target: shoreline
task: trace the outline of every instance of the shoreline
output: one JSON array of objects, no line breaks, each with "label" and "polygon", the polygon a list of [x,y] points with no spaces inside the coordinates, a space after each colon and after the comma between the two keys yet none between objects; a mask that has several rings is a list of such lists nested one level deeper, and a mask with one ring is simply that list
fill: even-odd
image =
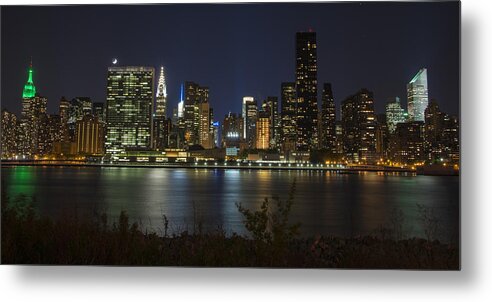
[{"label": "shoreline", "polygon": [[415,170],[403,168],[392,168],[386,167],[378,168],[372,167],[368,168],[350,167],[336,167],[312,164],[312,166],[303,165],[298,167],[297,164],[275,163],[234,163],[228,164],[220,163],[185,163],[173,164],[164,163],[158,164],[126,163],[122,164],[100,163],[83,163],[69,162],[37,161],[38,162],[30,161],[20,162],[2,161],[0,166],[4,167],[31,166],[70,167],[113,167],[136,168],[174,168],[197,169],[231,169],[254,170],[281,170],[288,171],[292,170],[309,171],[326,171],[347,174],[363,172],[377,172],[400,173],[409,173],[416,174]]}]

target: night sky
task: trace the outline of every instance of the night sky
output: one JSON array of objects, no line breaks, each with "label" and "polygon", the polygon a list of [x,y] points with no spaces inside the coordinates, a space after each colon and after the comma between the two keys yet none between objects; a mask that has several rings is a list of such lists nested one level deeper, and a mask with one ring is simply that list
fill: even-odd
[{"label": "night sky", "polygon": [[331,82],[339,115],[339,105],[344,98],[364,87],[374,92],[377,113],[382,112],[389,96],[400,96],[406,109],[406,85],[421,67],[428,67],[429,97],[437,99],[443,111],[453,114],[459,114],[459,2],[431,3],[390,3],[245,4],[85,6],[1,7],[1,105],[16,113],[20,113],[22,90],[27,78],[27,68],[32,55],[34,70],[34,82],[38,92],[48,98],[48,112],[57,112],[60,97],[90,96],[94,101],[105,101],[107,68],[114,57],[118,58],[120,66],[133,65],[165,67],[168,93],[168,116],[178,103],[180,82],[193,81],[210,88],[210,102],[219,121],[230,111],[240,113],[242,96],[251,95],[261,100],[270,95],[280,97],[280,83],[295,80],[295,32],[312,30],[317,32],[318,54],[318,92],[321,97],[322,82]]}]

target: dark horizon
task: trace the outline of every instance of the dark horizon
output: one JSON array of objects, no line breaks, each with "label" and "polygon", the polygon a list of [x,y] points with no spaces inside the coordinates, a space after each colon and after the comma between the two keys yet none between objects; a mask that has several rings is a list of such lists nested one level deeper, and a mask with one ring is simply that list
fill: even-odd
[{"label": "dark horizon", "polygon": [[157,71],[161,64],[165,66],[168,97],[168,117],[177,105],[180,84],[185,81],[193,81],[210,88],[210,103],[219,122],[228,111],[240,113],[242,96],[253,96],[260,102],[268,96],[280,96],[280,82],[292,82],[295,78],[295,33],[311,29],[317,33],[318,55],[318,103],[324,82],[331,82],[339,117],[341,100],[365,87],[374,93],[376,112],[383,112],[388,97],[399,96],[406,109],[406,85],[421,68],[427,68],[429,76],[429,99],[437,99],[442,111],[455,115],[459,115],[459,2],[396,3],[325,3],[281,4],[201,4],[66,6],[16,6],[2,7],[2,107],[20,114],[22,89],[27,79],[27,69],[32,55],[34,70],[34,82],[39,93],[48,98],[48,112],[57,112],[60,97],[89,96],[95,102],[105,102],[107,67],[111,66],[111,59],[117,57],[121,65],[153,66]]}]

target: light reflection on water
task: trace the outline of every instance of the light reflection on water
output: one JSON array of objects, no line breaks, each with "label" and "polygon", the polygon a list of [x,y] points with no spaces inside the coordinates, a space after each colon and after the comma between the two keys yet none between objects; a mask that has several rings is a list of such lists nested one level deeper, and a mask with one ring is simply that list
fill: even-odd
[{"label": "light reflection on water", "polygon": [[55,217],[64,213],[76,211],[80,215],[105,212],[115,219],[125,209],[133,220],[141,223],[144,228],[157,231],[162,230],[162,214],[166,215],[175,231],[182,231],[194,221],[202,221],[207,229],[212,229],[220,225],[229,233],[235,232],[243,234],[242,218],[235,204],[240,202],[247,208],[258,208],[265,197],[278,196],[283,199],[287,199],[291,184],[296,180],[296,193],[291,217],[292,221],[301,222],[301,232],[305,235],[353,235],[370,233],[389,221],[394,209],[402,210],[405,228],[409,235],[423,237],[422,225],[417,209],[417,203],[434,209],[443,229],[442,240],[448,240],[450,236],[458,236],[459,177],[437,177],[376,173],[342,174],[323,171],[302,171],[211,169],[162,169],[109,167],[4,167],[1,171],[8,195],[13,197],[19,194],[36,197],[36,206],[40,212]]}]

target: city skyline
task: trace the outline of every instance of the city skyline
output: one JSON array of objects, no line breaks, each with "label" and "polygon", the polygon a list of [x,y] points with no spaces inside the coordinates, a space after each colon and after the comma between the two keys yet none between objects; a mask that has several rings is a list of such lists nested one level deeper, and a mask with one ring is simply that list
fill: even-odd
[{"label": "city skyline", "polygon": [[[237,63],[229,69],[218,65],[215,71],[206,68],[208,64],[215,63],[217,54],[212,54],[221,44],[216,41],[215,35],[210,34],[210,44],[204,44],[203,54],[211,54],[205,57],[200,50],[195,57],[187,56],[189,63],[176,72],[176,62],[166,62],[166,51],[175,52],[182,40],[163,51],[159,57],[162,62],[155,62],[155,56],[146,56],[144,51],[132,58],[126,55],[101,49],[100,54],[90,50],[87,57],[93,58],[93,67],[84,68],[63,80],[56,78],[79,65],[77,53],[72,54],[69,64],[60,63],[66,59],[64,55],[53,60],[53,55],[41,56],[42,51],[35,47],[19,51],[14,55],[9,47],[1,54],[6,67],[2,69],[2,88],[2,106],[16,113],[20,113],[22,87],[26,81],[28,60],[32,54],[34,69],[34,79],[39,93],[49,99],[48,112],[57,112],[57,102],[63,95],[70,99],[77,96],[89,96],[96,102],[105,101],[105,89],[100,90],[100,86],[105,87],[106,69],[110,66],[112,57],[118,57],[121,66],[134,65],[140,66],[147,65],[157,68],[164,66],[166,72],[168,116],[172,115],[170,109],[176,107],[179,99],[179,88],[184,81],[196,81],[210,88],[210,101],[213,105],[215,117],[219,120],[229,112],[241,112],[241,99],[250,95],[261,101],[270,96],[280,97],[280,83],[295,81],[295,68],[293,59],[295,55],[294,42],[295,37],[292,31],[286,29],[277,29],[278,36],[272,36],[273,49],[278,49],[278,45],[291,45],[280,53],[266,52],[266,60],[271,59],[272,53],[280,57],[264,65],[265,60],[259,60],[257,64],[252,62],[247,66],[243,63],[258,55],[255,50],[249,56],[247,50],[263,43],[240,44],[247,46],[238,53],[230,51],[237,43],[227,48],[229,57],[243,56],[243,60],[230,60]],[[336,55],[339,47],[334,41],[331,46],[326,37],[329,32],[336,39],[336,28],[324,28],[319,24],[314,24],[312,30],[317,32],[318,54],[318,104],[320,103],[322,83],[332,83],[334,97],[337,109],[346,97],[361,88],[366,88],[374,92],[376,112],[384,112],[387,98],[398,96],[402,101],[402,106],[406,108],[406,85],[419,69],[425,67],[429,72],[429,99],[437,99],[443,111],[458,115],[459,87],[459,72],[449,72],[449,67],[459,69],[458,60],[454,60],[450,57],[459,56],[452,44],[458,40],[452,42],[456,37],[447,40],[437,34],[444,27],[457,24],[454,17],[452,22],[428,28],[428,33],[420,31],[423,40],[428,39],[428,35],[435,36],[434,46],[427,44],[426,50],[416,49],[413,57],[420,57],[418,59],[402,56],[398,53],[393,53],[393,57],[404,58],[409,62],[399,63],[406,66],[402,68],[395,66],[391,70],[382,68],[379,73],[372,73],[371,66],[380,61],[379,56],[387,55],[380,46],[370,50],[359,50],[361,57],[348,59],[350,52],[345,56]],[[312,23],[319,23],[320,18],[314,16],[313,8],[320,7],[323,12],[350,9],[355,10],[355,14],[362,14],[362,10],[367,13],[378,9],[378,4],[374,3],[353,4],[349,3],[338,4],[330,3],[313,6],[308,4],[276,5],[263,5],[265,11],[276,10],[285,15],[295,7],[308,15],[313,14]],[[398,16],[398,10],[407,19],[408,10],[416,10],[422,15],[430,18],[414,26],[422,26],[421,23],[438,22],[441,17],[431,3],[414,4],[410,6],[399,4],[384,5],[381,14],[387,17],[388,11],[394,11]],[[375,62],[365,62],[368,68],[362,68],[358,74],[351,73],[352,67],[376,50],[383,52],[375,57]],[[8,24],[9,18],[26,9],[27,16],[32,8],[13,7],[2,10],[2,17]],[[211,14],[215,11],[230,10],[233,14],[239,14],[233,6],[227,5],[206,7],[202,17]],[[428,55],[444,47],[451,47],[446,58],[433,58],[430,63]],[[264,39],[264,35],[258,35],[258,39],[253,39],[259,27],[254,25],[251,31],[242,30],[242,35],[252,41]],[[179,6],[166,5],[155,8],[158,12],[185,9],[190,5]],[[77,7],[77,12],[91,10],[98,12],[106,10],[109,6],[89,7]],[[84,77],[86,69],[95,68],[101,71],[91,77],[77,81],[77,78]],[[304,21],[291,26],[296,28],[294,32],[310,30],[300,23],[311,23]],[[341,58],[347,71],[347,75],[334,72],[341,68],[337,62]],[[246,5],[246,13],[263,14],[257,9],[252,11],[257,5]],[[7,31],[3,36],[4,42],[19,40]],[[123,14],[129,8],[124,6],[116,8],[116,16]],[[440,8],[446,7],[459,13],[459,5],[441,5]],[[56,7],[67,14],[71,14],[69,7]],[[5,75],[14,68],[18,68],[11,77]],[[400,27],[396,32],[402,36],[406,34]],[[272,32],[267,27],[262,27],[268,36]],[[359,28],[361,34],[374,31]],[[70,83],[63,85],[55,84],[71,79]],[[190,50],[184,47],[183,56],[189,54]],[[277,66],[282,67],[270,72],[270,66]],[[376,33],[370,40],[380,41]],[[69,26],[65,33],[74,31],[73,27]],[[47,20],[50,20],[50,10],[43,9],[48,13]],[[148,10],[148,7],[138,7],[138,10]],[[399,81],[401,74],[405,74],[405,79]],[[337,119],[340,119],[340,110],[337,110]],[[391,35],[385,35],[390,40],[395,38]],[[237,73],[241,76],[231,76],[231,73]],[[450,61],[452,66],[441,62]],[[449,76],[442,75],[447,69]],[[223,76],[216,77],[214,73],[219,73]],[[455,81],[455,85],[444,85]],[[260,47],[260,52],[268,48]],[[194,63],[198,68],[190,68]],[[54,66],[47,70],[46,65]],[[394,49],[400,49],[396,43]],[[408,23],[403,20],[400,25]],[[30,53],[23,58],[26,51]],[[34,22],[35,18],[27,18]],[[351,39],[345,38],[345,43]],[[329,76],[334,73],[339,76]],[[275,44],[282,38],[282,42]],[[13,83],[19,79],[20,83]],[[391,84],[397,80],[398,84]],[[254,70],[263,70],[263,73]],[[187,32],[185,28],[181,33]],[[91,85],[97,80],[97,84]]]}]

